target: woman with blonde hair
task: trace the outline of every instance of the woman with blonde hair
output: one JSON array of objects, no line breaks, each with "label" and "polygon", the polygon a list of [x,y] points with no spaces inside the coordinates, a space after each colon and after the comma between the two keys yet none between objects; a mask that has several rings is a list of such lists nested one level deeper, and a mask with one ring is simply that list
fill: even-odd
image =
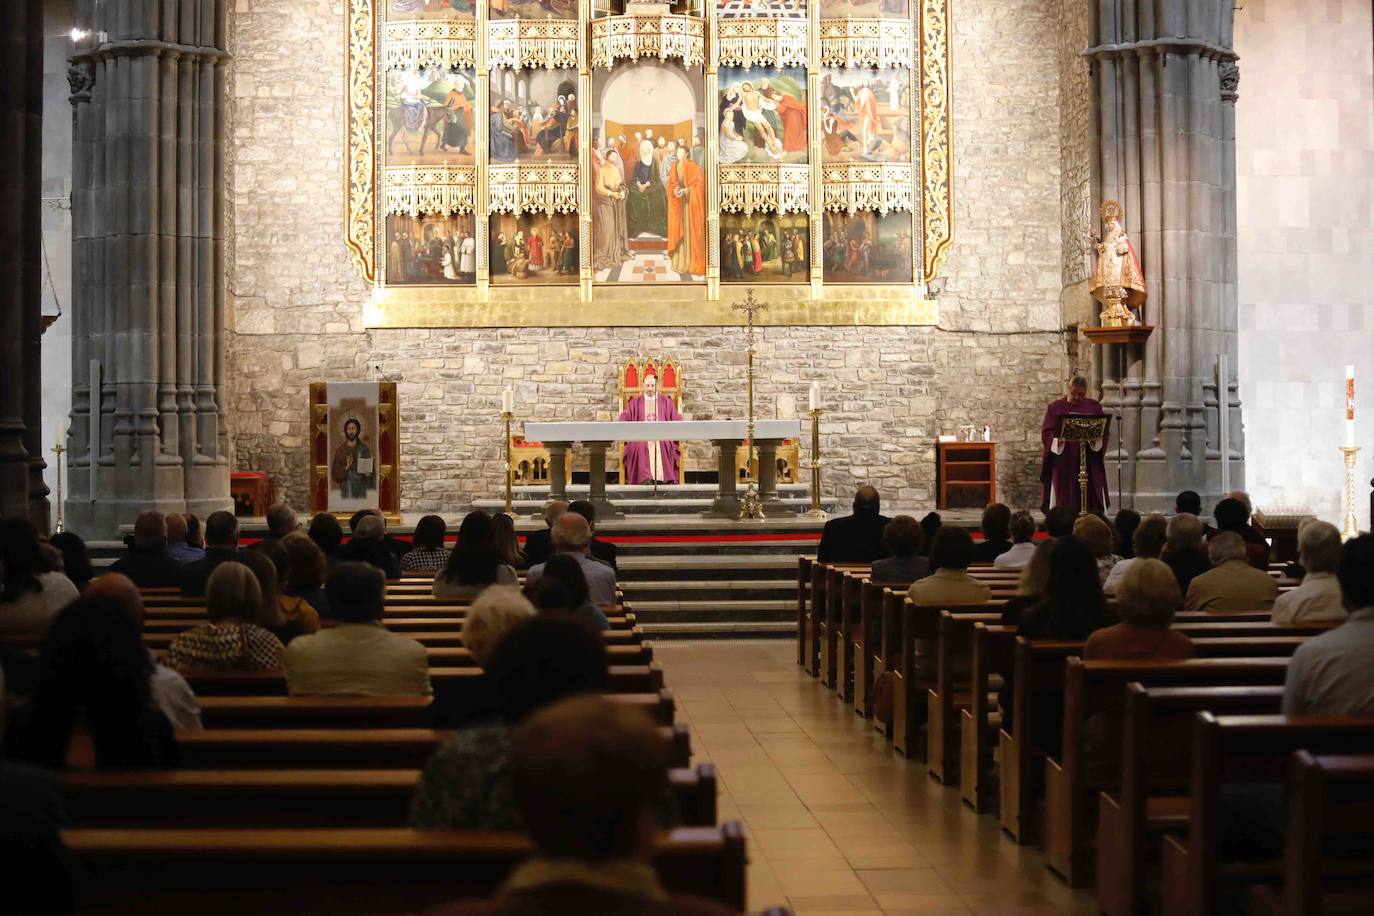
[{"label": "woman with blonde hair", "polygon": [[1173,571],[1158,559],[1140,558],[1132,563],[1117,587],[1117,607],[1121,622],[1094,632],[1085,643],[1083,655],[1085,659],[1132,660],[1179,660],[1192,658],[1196,651],[1189,637],[1170,629],[1171,622],[1183,603],[1183,595]]},{"label": "woman with blonde hair", "polygon": [[238,561],[226,561],[218,566],[210,576],[206,588],[206,608],[210,623],[182,632],[172,643],[167,656],[168,666],[179,671],[203,669],[236,669],[240,670],[281,669],[283,645],[275,635],[260,625],[263,609],[263,594],[257,578],[248,567]]},{"label": "woman with blonde hair", "polygon": [[1095,515],[1083,515],[1078,517],[1073,526],[1073,536],[1081,541],[1090,550],[1097,562],[1100,582],[1105,583],[1112,569],[1122,558],[1115,553],[1115,535],[1111,527],[1101,518]]}]

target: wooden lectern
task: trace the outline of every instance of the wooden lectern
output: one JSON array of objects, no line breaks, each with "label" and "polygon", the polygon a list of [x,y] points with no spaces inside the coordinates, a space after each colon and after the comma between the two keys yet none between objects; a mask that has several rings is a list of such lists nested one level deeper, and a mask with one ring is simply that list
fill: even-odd
[{"label": "wooden lectern", "polygon": [[1078,477],[1080,494],[1080,515],[1090,514],[1088,497],[1089,475],[1087,467],[1087,456],[1090,443],[1105,439],[1110,424],[1111,416],[1105,415],[1064,414],[1058,418],[1055,436],[1060,440],[1079,443],[1080,464]]}]

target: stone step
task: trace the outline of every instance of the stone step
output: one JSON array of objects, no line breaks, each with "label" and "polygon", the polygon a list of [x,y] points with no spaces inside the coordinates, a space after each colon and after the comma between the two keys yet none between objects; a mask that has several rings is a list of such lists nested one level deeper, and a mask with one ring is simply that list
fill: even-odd
[{"label": "stone step", "polygon": [[640,623],[647,639],[663,642],[678,640],[753,639],[787,640],[795,639],[795,622],[778,622],[745,620],[725,622],[684,622]]},{"label": "stone step", "polygon": [[650,581],[634,580],[621,576],[620,584],[627,600],[638,606],[642,602],[668,600],[717,601],[750,600],[787,600],[790,596],[795,602],[796,584],[794,580],[783,579],[742,581],[733,579],[699,580],[688,582],[670,580]]},{"label": "stone step", "polygon": [[[657,557],[635,556],[623,556],[618,559],[619,577],[622,584],[657,583],[667,581],[682,583],[684,587],[714,585],[722,580],[743,580],[781,584],[794,589],[797,575],[796,555],[774,554],[760,554],[742,557],[684,556]],[[747,566],[745,560],[761,561]]]},{"label": "stone step", "polygon": [[648,623],[695,621],[710,622],[767,621],[795,621],[796,609],[795,596],[790,599],[747,599],[713,600],[680,599],[672,600],[644,600],[630,601],[638,620]]}]

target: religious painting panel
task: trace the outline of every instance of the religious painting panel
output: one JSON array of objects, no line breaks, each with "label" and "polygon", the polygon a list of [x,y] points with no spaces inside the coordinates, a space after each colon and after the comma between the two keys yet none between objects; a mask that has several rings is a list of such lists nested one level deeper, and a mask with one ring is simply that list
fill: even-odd
[{"label": "religious painting panel", "polygon": [[809,216],[804,213],[777,214],[770,211],[757,211],[752,214],[722,213],[720,219],[720,274],[723,282],[758,283],[805,283],[809,281]]},{"label": "religious painting panel", "polygon": [[718,6],[717,15],[721,18],[768,18],[807,19],[807,7],[806,0],[717,0]]},{"label": "religious painting panel", "polygon": [[578,156],[578,102],[576,94],[578,75],[575,69],[539,69],[495,69],[490,74],[489,158],[492,164],[506,164],[518,161],[549,160],[577,162]]},{"label": "religious painting panel", "polygon": [[804,163],[808,161],[807,148],[808,106],[806,69],[798,67],[722,67],[718,70],[720,127],[719,146],[721,163]]},{"label": "religious painting panel", "polygon": [[470,20],[474,18],[476,0],[383,0],[386,4],[387,19],[394,21],[401,20],[448,19]]},{"label": "religious painting panel", "polygon": [[545,18],[574,19],[578,17],[578,0],[488,0],[490,19]]},{"label": "religious painting panel", "polygon": [[706,279],[706,222],[705,141],[703,74],[699,68],[687,69],[671,61],[641,60],[622,64],[608,72],[598,69],[593,80],[596,114],[592,140],[593,268],[597,282],[694,282]]},{"label": "religious painting panel", "polygon": [[472,164],[475,160],[473,121],[476,95],[475,73],[470,69],[454,70],[430,68],[422,70],[389,70],[386,75],[384,108],[386,121],[385,157],[388,165]]},{"label": "religious painting panel", "polygon": [[823,278],[826,283],[848,284],[865,283],[911,283],[913,274],[912,253],[912,219],[910,213],[899,211],[883,214],[873,211],[859,211],[852,214],[844,212],[826,212],[824,221]]},{"label": "religious painting panel", "polygon": [[423,214],[417,218],[402,214],[388,215],[386,222],[386,281],[388,285],[468,285],[476,283],[476,242],[474,234],[475,221],[472,213],[461,214]]},{"label": "religious painting panel", "polygon": [[328,495],[327,512],[345,512],[378,506],[378,474],[381,456],[379,446],[379,387],[377,382],[366,383],[328,383],[326,398],[327,453],[329,458]]},{"label": "religious painting panel", "polygon": [[877,69],[872,68],[824,67],[820,79],[823,162],[911,162],[910,71],[904,68]]},{"label": "religious painting panel", "polygon": [[821,18],[836,19],[847,17],[860,18],[908,18],[909,12],[907,0],[821,0]]},{"label": "religious painting panel", "polygon": [[579,278],[578,219],[576,214],[527,213],[523,214],[496,213],[490,216],[489,271],[492,285],[515,286],[559,284],[576,284]]}]

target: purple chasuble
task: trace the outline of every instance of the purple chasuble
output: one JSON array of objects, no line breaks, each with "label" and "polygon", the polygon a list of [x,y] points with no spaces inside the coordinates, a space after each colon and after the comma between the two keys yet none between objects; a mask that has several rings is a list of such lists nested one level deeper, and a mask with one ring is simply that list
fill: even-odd
[{"label": "purple chasuble", "polygon": [[[1104,412],[1098,400],[1086,398],[1072,406],[1064,397],[1049,403],[1042,425],[1042,511],[1047,511],[1053,505],[1064,505],[1081,512],[1078,475],[1080,465],[1079,442],[1065,442],[1062,453],[1057,455],[1050,450],[1060,416],[1071,414],[1103,416]],[[1104,454],[1108,446],[1109,433],[1104,439],[1101,451],[1089,448],[1087,457],[1089,512],[1104,513],[1110,504],[1104,460]]]},{"label": "purple chasuble", "polygon": [[[657,446],[659,450],[661,477],[660,482],[679,483],[679,447],[675,441],[663,441],[655,443],[626,441],[624,447],[621,475],[622,483],[641,484],[652,482],[649,446]],[[628,404],[618,419],[622,421],[645,421],[645,396],[636,396]],[[682,420],[671,397],[660,394],[657,397],[657,420]]]}]

